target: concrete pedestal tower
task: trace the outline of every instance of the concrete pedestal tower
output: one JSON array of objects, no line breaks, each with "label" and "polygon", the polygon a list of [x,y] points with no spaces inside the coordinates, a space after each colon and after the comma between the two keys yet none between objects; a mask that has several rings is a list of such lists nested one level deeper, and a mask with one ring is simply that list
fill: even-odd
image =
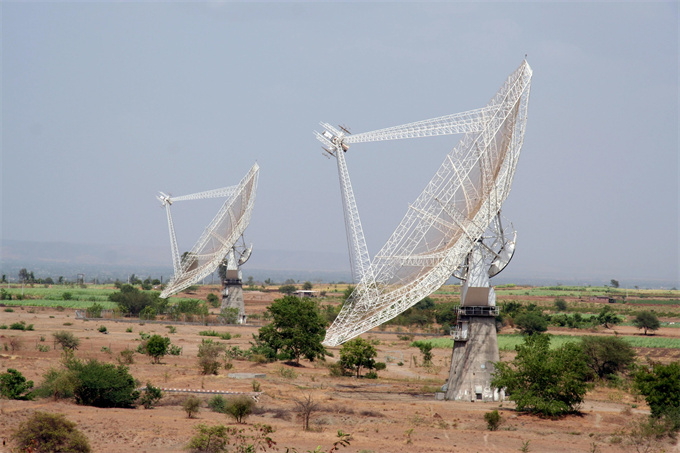
[{"label": "concrete pedestal tower", "polygon": [[504,397],[503,392],[490,386],[494,370],[494,363],[499,361],[499,352],[496,333],[495,316],[499,313],[495,303],[495,291],[489,284],[488,270],[478,245],[469,255],[467,276],[461,291],[461,305],[458,309],[457,325],[453,333],[454,345],[448,382],[444,398],[448,400],[475,401],[502,401]]},{"label": "concrete pedestal tower", "polygon": [[242,274],[236,261],[233,248],[229,254],[227,259],[226,270],[222,283],[222,296],[221,311],[223,312],[229,308],[236,308],[238,311],[237,323],[241,324],[245,324],[247,319],[245,312],[242,284]]}]

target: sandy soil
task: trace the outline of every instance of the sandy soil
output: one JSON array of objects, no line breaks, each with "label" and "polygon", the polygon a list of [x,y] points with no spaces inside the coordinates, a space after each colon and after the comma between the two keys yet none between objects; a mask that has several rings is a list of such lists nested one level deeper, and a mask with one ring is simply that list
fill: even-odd
[{"label": "sandy soil", "polygon": [[[353,434],[351,444],[341,452],[516,452],[528,441],[532,452],[615,452],[635,451],[622,437],[622,431],[634,416],[648,413],[645,403],[620,390],[599,388],[589,394],[580,415],[551,420],[515,413],[512,403],[470,403],[435,401],[432,394],[447,378],[450,351],[435,350],[434,367],[427,369],[413,365],[412,357],[420,358],[420,352],[392,333],[364,335],[379,340],[379,361],[389,355],[403,361],[403,367],[392,361],[376,380],[331,377],[324,365],[303,361],[302,367],[291,367],[281,363],[263,364],[235,360],[231,373],[265,373],[266,377],[258,380],[264,393],[257,404],[261,413],[247,418],[247,424],[264,423],[272,425],[277,431],[272,435],[283,452],[287,446],[303,451],[321,446],[328,452],[339,430]],[[135,451],[142,453],[183,451],[197,424],[234,424],[231,420],[204,407],[195,419],[188,419],[181,406],[185,394],[167,394],[155,409],[99,409],[62,401],[0,401],[0,438],[6,439],[19,423],[36,410],[62,413],[77,424],[90,440],[95,451],[113,453]],[[21,339],[22,348],[14,353],[4,350],[0,356],[0,369],[15,368],[38,384],[47,369],[59,366],[60,351],[53,348],[52,333],[58,330],[71,331],[82,340],[76,356],[114,363],[121,349],[137,347],[140,332],[167,334],[169,324],[142,324],[138,322],[90,321],[76,320],[73,310],[15,308],[13,313],[0,311],[0,323],[7,324],[18,321],[34,324],[34,331],[0,330],[2,344],[10,335]],[[169,334],[173,344],[183,347],[182,356],[165,356],[161,364],[152,365],[148,357],[136,355],[129,372],[139,380],[161,387],[240,391],[253,391],[252,379],[232,379],[224,369],[216,376],[201,376],[195,363],[202,326],[175,325],[176,333]],[[312,431],[304,432],[295,416],[293,400],[309,394],[322,406],[312,416]],[[248,312],[262,312],[275,295],[248,291],[246,303]],[[214,329],[242,335],[227,342],[246,349],[257,327],[231,327]],[[680,350],[640,350],[641,355],[669,361],[680,359]],[[504,419],[498,431],[487,431],[483,415],[498,408]],[[680,329],[662,329],[657,335],[679,336]],[[285,378],[280,369],[291,369],[297,374],[294,379]],[[638,333],[635,328],[617,327],[619,334]],[[42,344],[50,347],[50,352],[40,352],[35,347]],[[680,446],[665,445],[666,451],[680,451]],[[108,334],[97,332],[100,325],[107,326]],[[0,446],[0,452],[9,452],[9,446]],[[332,349],[335,359],[339,356],[337,347]],[[113,353],[102,352],[102,347],[109,348]],[[513,354],[504,353],[505,360]]]}]

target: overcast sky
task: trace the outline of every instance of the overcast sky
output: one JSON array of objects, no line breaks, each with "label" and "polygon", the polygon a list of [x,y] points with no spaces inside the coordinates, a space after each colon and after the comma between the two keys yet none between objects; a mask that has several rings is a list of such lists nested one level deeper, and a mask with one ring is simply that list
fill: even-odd
[{"label": "overcast sky", "polygon": [[[534,73],[524,147],[504,213],[518,231],[517,253],[507,272],[512,276],[554,276],[565,281],[592,277],[678,281],[678,3],[201,3],[26,3],[2,2],[2,239],[81,243],[168,246],[166,218],[155,197],[158,190],[180,195],[236,184],[256,160],[261,168],[256,206],[246,238],[259,249],[348,253],[335,162],[324,157],[312,133],[320,121],[347,125],[356,133],[483,107],[526,55]],[[350,148],[347,159],[370,252],[376,254],[459,138],[453,137],[360,145]],[[213,203],[176,204],[175,217],[180,248],[188,251],[217,208]]]}]

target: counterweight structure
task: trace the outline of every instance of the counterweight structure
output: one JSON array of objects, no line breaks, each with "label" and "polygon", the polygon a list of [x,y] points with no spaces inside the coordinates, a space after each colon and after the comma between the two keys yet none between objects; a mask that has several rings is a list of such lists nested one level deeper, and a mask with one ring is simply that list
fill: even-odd
[{"label": "counterweight structure", "polygon": [[[166,298],[185,289],[213,273],[230,256],[236,271],[240,277],[239,266],[245,263],[253,247],[238,246],[238,241],[243,242],[243,234],[250,221],[254,204],[259,172],[259,167],[256,162],[238,185],[177,197],[173,197],[162,192],[158,198],[166,209],[174,268],[174,275],[159,297]],[[217,197],[226,198],[220,209],[190,251],[180,258],[170,206],[177,201],[196,200]],[[239,314],[245,316],[241,292]],[[223,296],[223,307],[225,302]]]},{"label": "counterweight structure", "polygon": [[[353,280],[357,283],[351,297],[327,332],[324,344],[334,347],[393,318],[438,289],[456,272],[460,278],[467,279],[471,252],[477,247],[485,257],[491,257],[489,264],[500,272],[512,256],[514,241],[499,225],[493,232],[494,239],[481,240],[491,225],[499,221],[501,206],[509,193],[524,136],[532,71],[525,59],[485,107],[470,111],[355,135],[321,122],[324,131],[314,133],[326,152],[337,160]],[[372,261],[369,256],[344,155],[351,145],[374,141],[417,138],[463,133],[461,141],[446,156],[444,161],[422,193],[409,207],[399,226]]]}]

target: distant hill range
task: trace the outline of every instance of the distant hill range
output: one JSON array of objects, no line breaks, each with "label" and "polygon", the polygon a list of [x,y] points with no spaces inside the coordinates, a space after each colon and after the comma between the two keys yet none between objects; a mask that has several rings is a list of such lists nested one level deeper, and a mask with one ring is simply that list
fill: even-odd
[{"label": "distant hill range", "polygon": [[[84,274],[86,282],[92,282],[95,278],[100,282],[118,280],[125,281],[131,273],[142,278],[149,276],[167,281],[173,273],[169,248],[160,247],[118,245],[107,245],[1,240],[0,272],[13,279],[17,278],[20,269],[25,268],[39,278],[51,277],[55,279],[61,276],[70,281],[75,281],[78,274]],[[256,246],[250,259],[242,268],[244,280],[251,276],[257,281],[271,280],[280,283],[288,279],[303,282],[351,282],[348,255],[340,253],[304,251],[288,251],[260,249]],[[554,268],[537,270],[532,268],[530,263],[513,260],[512,265],[491,282],[495,285],[511,283],[522,285],[526,284],[539,286],[564,285],[582,286],[586,285],[601,286],[609,283],[610,278],[619,278],[623,287],[658,288],[669,289],[680,285],[672,280],[630,279],[623,275],[592,275],[588,277],[579,277],[574,270]],[[206,283],[219,281],[216,276],[205,279]],[[459,283],[453,277],[448,283]]]},{"label": "distant hill range", "polygon": [[[147,277],[169,279],[173,273],[169,248],[141,246],[87,244],[1,240],[0,272],[15,279],[20,269],[25,268],[39,278],[64,276],[67,280],[75,280],[78,274],[85,274],[85,280],[89,282],[96,278],[100,281],[113,280],[126,280],[129,275],[133,273],[142,278]],[[289,279],[305,281],[351,281],[348,258],[342,254],[325,252],[263,250],[255,248],[252,257],[243,267],[244,280],[250,275],[259,282],[269,278],[279,283]]]}]

